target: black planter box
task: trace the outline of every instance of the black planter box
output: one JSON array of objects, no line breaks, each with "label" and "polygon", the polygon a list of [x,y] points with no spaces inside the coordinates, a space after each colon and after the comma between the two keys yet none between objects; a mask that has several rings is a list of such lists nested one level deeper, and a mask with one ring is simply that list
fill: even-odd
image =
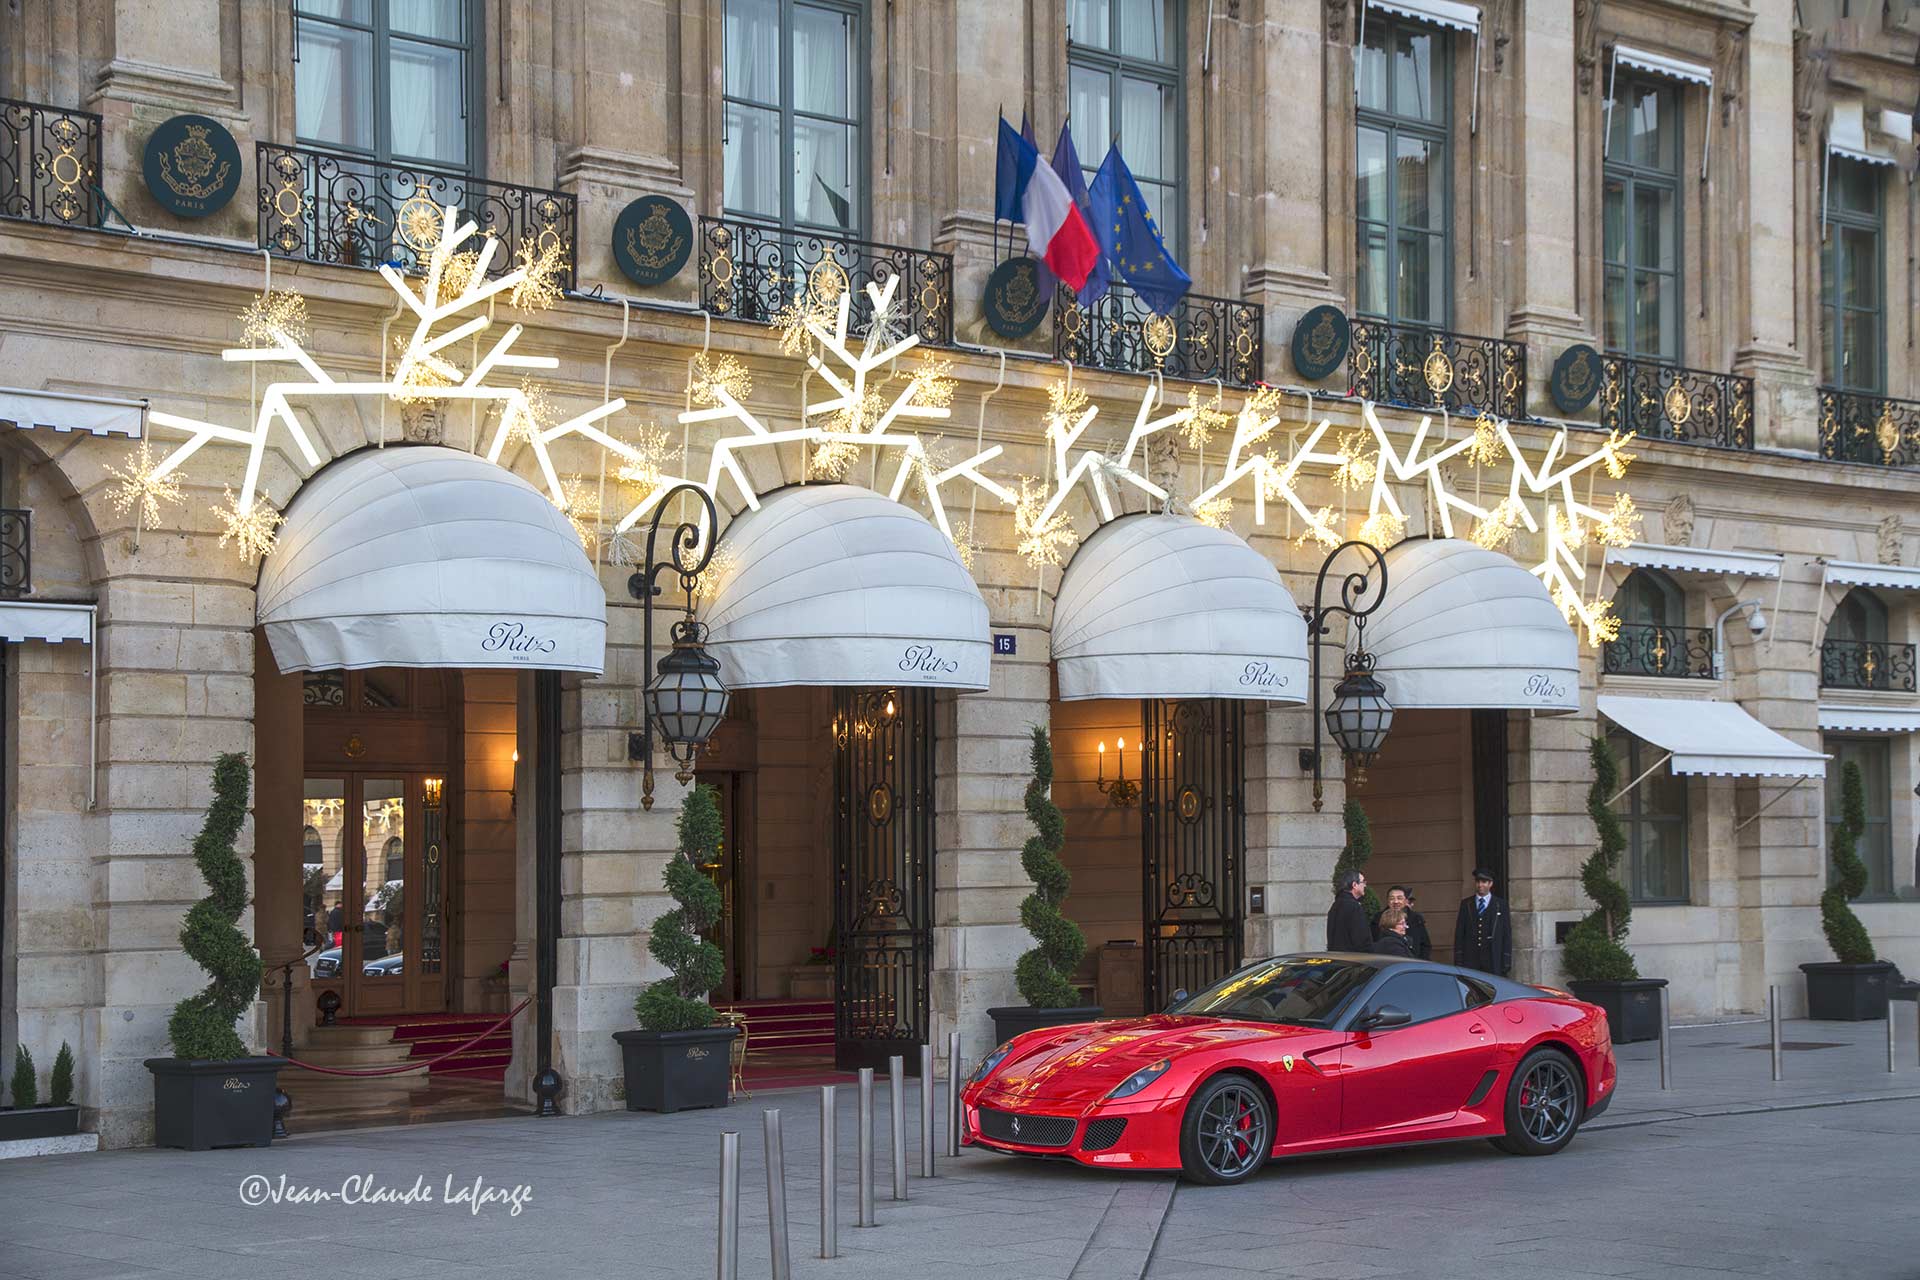
[{"label": "black planter box", "polygon": [[1568,984],[1575,997],[1604,1009],[1607,1017],[1612,1041],[1618,1044],[1657,1040],[1660,1034],[1660,1008],[1659,991],[1669,984],[1665,979],[1641,978],[1624,980],[1575,981]]},{"label": "black planter box", "polygon": [[692,1030],[659,1032],[639,1030],[617,1032],[612,1036],[622,1048],[627,1110],[669,1113],[685,1109],[725,1107],[730,1097],[730,1051],[737,1029],[723,1025]]},{"label": "black planter box", "polygon": [[988,1010],[995,1027],[996,1043],[1003,1043],[1017,1035],[1037,1029],[1070,1025],[1098,1020],[1102,1014],[1101,1006],[1086,1006],[1059,1008],[1036,1008],[1028,1006],[995,1007]]},{"label": "black planter box", "polygon": [[1799,965],[1806,977],[1810,1018],[1815,1020],[1854,1021],[1882,1020],[1888,1016],[1888,1006],[1894,965],[1888,961],[1875,961],[1867,964],[1832,962],[1811,963]]},{"label": "black planter box", "polygon": [[271,1145],[276,1077],[286,1060],[272,1055],[229,1060],[146,1059],[144,1064],[154,1076],[155,1145],[198,1151],[228,1147],[266,1147]]},{"label": "black planter box", "polygon": [[0,1142],[19,1140],[69,1136],[78,1133],[79,1109],[77,1105],[45,1105],[28,1108],[0,1108]]}]

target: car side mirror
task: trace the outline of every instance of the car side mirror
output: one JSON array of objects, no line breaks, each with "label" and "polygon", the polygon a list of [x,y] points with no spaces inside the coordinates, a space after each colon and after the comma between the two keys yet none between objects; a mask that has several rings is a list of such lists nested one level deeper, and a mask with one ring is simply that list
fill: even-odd
[{"label": "car side mirror", "polygon": [[1187,999],[1189,995],[1188,991],[1184,988],[1176,988],[1167,1007],[1170,1010]]},{"label": "car side mirror", "polygon": [[1394,1005],[1383,1005],[1361,1017],[1356,1024],[1356,1030],[1376,1030],[1402,1026],[1411,1022],[1411,1013]]}]

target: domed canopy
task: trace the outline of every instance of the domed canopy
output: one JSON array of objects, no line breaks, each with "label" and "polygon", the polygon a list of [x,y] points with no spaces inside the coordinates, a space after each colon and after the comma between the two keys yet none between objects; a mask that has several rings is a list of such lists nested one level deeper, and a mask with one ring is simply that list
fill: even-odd
[{"label": "domed canopy", "polygon": [[600,674],[604,663],[606,599],[597,575],[568,520],[544,495],[518,476],[468,453],[438,446],[393,446],[359,452],[322,471],[299,490],[261,571],[256,613],[282,672],[387,666],[553,669]]},{"label": "domed canopy", "polygon": [[1510,557],[1459,539],[1408,539],[1386,552],[1387,590],[1380,608],[1366,620],[1365,645],[1377,659],[1376,672],[1395,708],[1531,709],[1550,713],[1579,710],[1578,642],[1543,583]]},{"label": "domed canopy", "polygon": [[1299,704],[1307,700],[1308,668],[1305,621],[1272,564],[1236,535],[1185,516],[1150,514],[1124,517],[1099,528],[1079,549],[1065,571],[1054,614],[1052,648],[1061,699],[1238,697]]},{"label": "domed canopy", "polygon": [[733,521],[716,547],[719,578],[700,613],[708,628],[708,648],[721,664],[721,680],[731,689],[800,685],[843,686],[907,685],[979,690],[988,688],[991,642],[987,607],[952,542],[921,515],[882,495],[855,485],[805,485],[777,491]]}]

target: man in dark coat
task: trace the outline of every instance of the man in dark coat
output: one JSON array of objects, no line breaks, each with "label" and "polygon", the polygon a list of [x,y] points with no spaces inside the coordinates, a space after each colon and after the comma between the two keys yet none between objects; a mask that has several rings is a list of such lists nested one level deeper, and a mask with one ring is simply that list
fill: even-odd
[{"label": "man in dark coat", "polygon": [[1457,917],[1453,959],[1454,964],[1504,976],[1510,974],[1512,962],[1511,922],[1507,902],[1493,894],[1494,878],[1484,867],[1474,870],[1475,893],[1462,900]]},{"label": "man in dark coat", "polygon": [[1410,959],[1415,958],[1409,942],[1409,927],[1408,912],[1402,908],[1390,907],[1383,910],[1377,922],[1381,930],[1380,936],[1371,947],[1372,953]]},{"label": "man in dark coat", "polygon": [[1365,878],[1360,872],[1349,871],[1342,873],[1338,880],[1333,904],[1327,915],[1327,950],[1331,952],[1368,952],[1372,945],[1372,932],[1361,899],[1365,891]]},{"label": "man in dark coat", "polygon": [[1403,886],[1395,885],[1389,891],[1387,905],[1374,923],[1374,935],[1377,941],[1388,931],[1384,921],[1387,910],[1398,909],[1405,913],[1406,930],[1404,936],[1407,947],[1414,958],[1426,960],[1432,958],[1432,946],[1429,932],[1423,915],[1412,907],[1411,893]]}]

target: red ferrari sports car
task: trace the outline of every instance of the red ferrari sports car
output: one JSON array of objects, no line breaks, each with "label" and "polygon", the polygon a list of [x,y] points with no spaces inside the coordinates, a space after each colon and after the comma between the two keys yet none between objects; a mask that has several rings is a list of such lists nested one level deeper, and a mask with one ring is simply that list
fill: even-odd
[{"label": "red ferrari sports car", "polygon": [[1259,961],[1176,1003],[1165,1014],[1044,1029],[1017,1036],[986,1057],[964,1088],[965,1142],[1013,1154],[1068,1157],[1085,1165],[1180,1171],[1194,1181],[1226,1185],[1250,1178],[1272,1156],[1481,1137],[1513,1155],[1546,1155],[1565,1147],[1583,1121],[1609,1105],[1617,1076],[1605,1012],[1560,992],[1441,964],[1362,954],[1298,954]]}]

